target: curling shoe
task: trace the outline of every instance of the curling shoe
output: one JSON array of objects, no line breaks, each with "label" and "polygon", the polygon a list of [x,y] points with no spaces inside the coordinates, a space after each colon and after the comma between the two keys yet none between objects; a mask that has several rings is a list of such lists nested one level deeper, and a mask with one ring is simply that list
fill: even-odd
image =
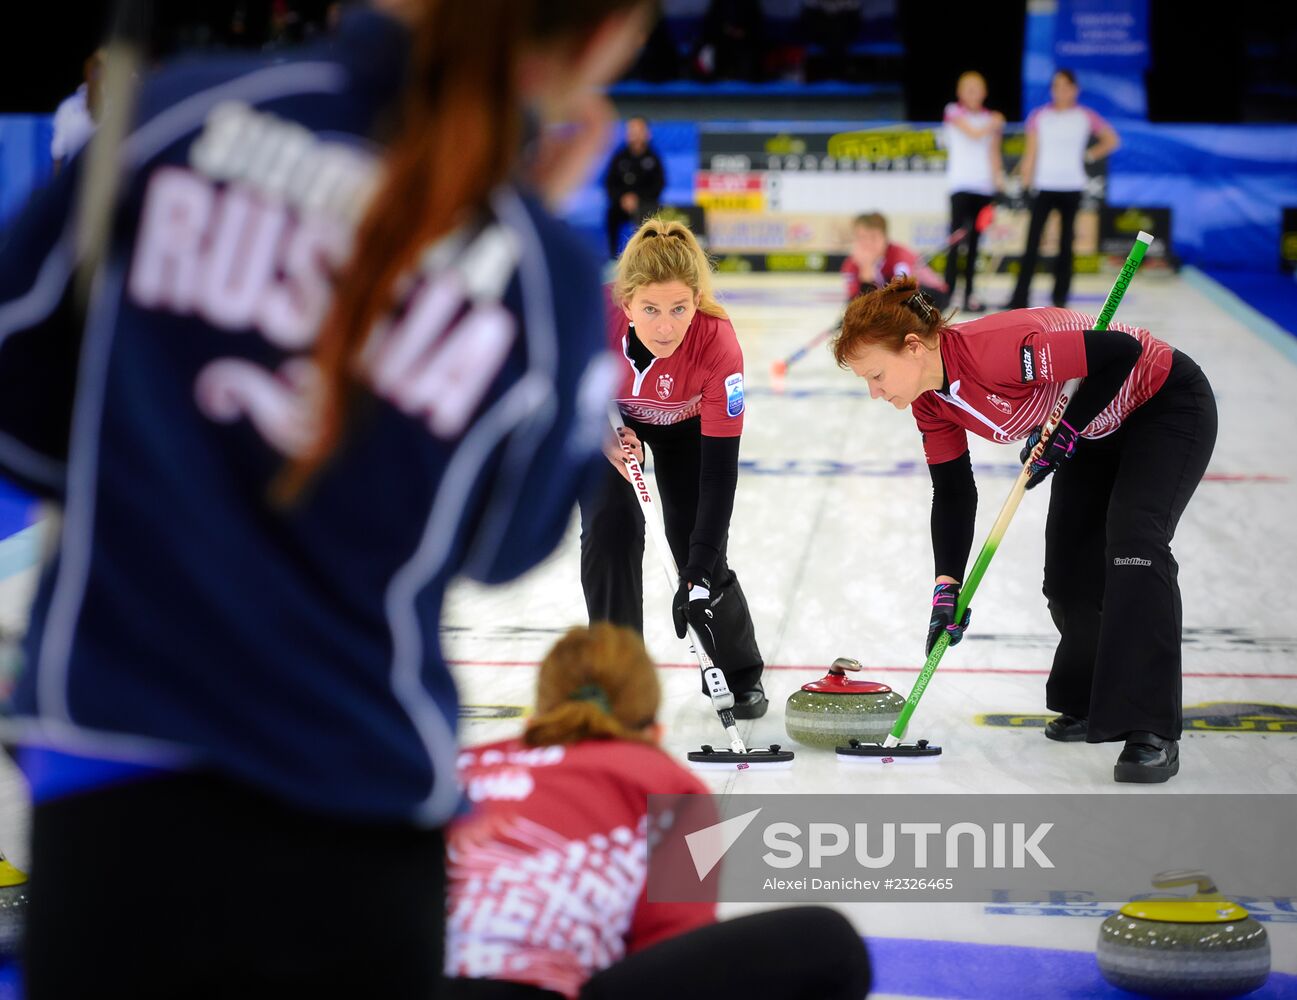
[{"label": "curling shoe", "polygon": [[1051,740],[1062,742],[1080,742],[1086,739],[1088,724],[1087,720],[1066,714],[1063,714],[1045,724],[1044,731],[1045,737]]},{"label": "curling shoe", "polygon": [[736,720],[748,720],[761,718],[766,714],[769,704],[760,681],[754,687],[734,695],[735,701],[733,713]]},{"label": "curling shoe", "polygon": [[1177,741],[1166,739],[1148,731],[1133,731],[1128,736],[1124,747],[1114,768],[1114,780],[1118,782],[1151,783],[1165,782],[1179,771],[1178,746]]}]

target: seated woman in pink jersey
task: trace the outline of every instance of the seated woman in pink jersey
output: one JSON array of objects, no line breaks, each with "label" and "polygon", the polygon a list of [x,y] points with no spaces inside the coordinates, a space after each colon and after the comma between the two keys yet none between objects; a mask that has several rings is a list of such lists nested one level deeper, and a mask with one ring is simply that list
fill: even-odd
[{"label": "seated woman in pink jersey", "polygon": [[857,216],[852,222],[852,242],[849,254],[841,269],[846,278],[848,300],[867,290],[885,285],[895,277],[914,276],[929,296],[943,309],[948,301],[949,289],[945,280],[922,261],[916,253],[907,247],[888,241],[888,221],[881,213],[873,212]]},{"label": "seated woman in pink jersey", "polygon": [[838,362],[869,382],[871,396],[911,410],[918,425],[933,484],[932,537],[935,561],[935,586],[925,653],[944,630],[956,644],[970,621],[953,619],[973,535],[977,495],[968,449],[967,432],[1001,443],[1038,442],[1038,429],[1056,404],[1066,379],[1085,378],[1033,470],[1028,489],[1054,474],[1045,539],[1044,595],[1060,637],[1046,689],[1047,706],[1060,714],[1045,727],[1045,736],[1057,741],[1126,742],[1113,771],[1116,782],[1163,782],[1178,772],[1181,728],[1181,600],[1170,542],[1213,451],[1218,419],[1211,386],[1192,359],[1140,328],[1117,322],[1101,333],[1091,315],[1055,308],[1011,311],[951,326],[907,278],[852,301],[833,347]]},{"label": "seated woman in pink jersey", "polygon": [[843,917],[823,907],[801,907],[761,913],[717,924],[714,902],[651,902],[647,896],[648,794],[706,795],[706,786],[658,748],[659,689],[655,666],[636,632],[606,623],[568,631],[539,666],[535,712],[521,738],[468,749],[461,756],[461,776],[474,811],[451,828],[448,838],[449,918],[445,996],[453,1000],[618,1000],[744,997],[860,1000],[870,984],[869,960],[860,937]]}]

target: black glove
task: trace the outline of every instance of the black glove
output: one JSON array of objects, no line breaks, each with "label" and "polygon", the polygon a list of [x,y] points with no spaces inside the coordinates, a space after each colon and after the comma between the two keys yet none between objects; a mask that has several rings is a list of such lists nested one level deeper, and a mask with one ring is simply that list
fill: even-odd
[{"label": "black glove", "polygon": [[673,599],[672,612],[676,633],[679,638],[685,638],[688,626],[692,626],[708,657],[714,662],[716,655],[716,645],[714,629],[714,608],[724,596],[720,593],[712,593],[709,575],[695,568],[687,567],[681,574],[678,588]]},{"label": "black glove", "polygon": [[959,643],[971,620],[971,608],[966,609],[961,621],[956,623],[954,618],[960,591],[960,585],[951,583],[942,583],[935,586],[925,652],[925,657],[930,654],[939,637],[943,632],[949,635],[951,647]]},{"label": "black glove", "polygon": [[[1048,440],[1039,458],[1032,463],[1030,475],[1025,489],[1033,489],[1075,452],[1078,433],[1065,419],[1060,421]],[[1031,452],[1041,439],[1041,426],[1032,431],[1020,453],[1020,461],[1026,462]]]}]

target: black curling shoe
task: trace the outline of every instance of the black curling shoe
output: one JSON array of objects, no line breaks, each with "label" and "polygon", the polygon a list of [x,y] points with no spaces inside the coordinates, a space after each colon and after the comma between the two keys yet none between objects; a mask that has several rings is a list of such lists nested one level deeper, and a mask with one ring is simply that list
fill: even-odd
[{"label": "black curling shoe", "polygon": [[1048,722],[1044,728],[1045,737],[1052,740],[1062,742],[1076,742],[1085,740],[1088,728],[1088,723],[1086,719],[1064,714]]},{"label": "black curling shoe", "polygon": [[735,694],[735,702],[733,713],[736,720],[748,720],[760,718],[766,714],[769,705],[762,686],[759,681],[754,687],[746,691]]},{"label": "black curling shoe", "polygon": [[1178,748],[1177,741],[1163,738],[1151,732],[1136,731],[1130,733],[1114,768],[1114,780],[1118,782],[1151,783],[1165,782],[1179,771]]}]

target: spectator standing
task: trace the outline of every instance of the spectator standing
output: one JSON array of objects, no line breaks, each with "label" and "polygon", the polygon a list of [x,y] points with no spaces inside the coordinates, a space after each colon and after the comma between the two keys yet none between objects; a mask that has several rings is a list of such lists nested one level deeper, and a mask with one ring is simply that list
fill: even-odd
[{"label": "spectator standing", "polygon": [[643,219],[655,214],[666,182],[661,155],[651,142],[652,135],[647,120],[639,115],[628,119],[625,128],[625,141],[612,155],[604,179],[608,202],[606,229],[610,256],[615,258],[621,249],[622,232],[628,223],[637,227]]},{"label": "spectator standing", "polygon": [[[1121,144],[1117,133],[1097,112],[1078,103],[1079,91],[1074,73],[1064,68],[1056,71],[1051,82],[1051,103],[1031,111],[1026,122],[1026,145],[1019,175],[1024,189],[1035,189],[1029,229],[1016,288],[1005,309],[1024,308],[1029,305],[1030,284],[1037,263],[1041,236],[1050,212],[1058,211],[1060,219],[1059,244],[1055,264],[1054,306],[1066,308],[1072,279],[1074,223],[1086,181],[1086,165],[1095,163],[1112,153]],[[1090,146],[1091,136],[1099,140]]]},{"label": "spectator standing", "polygon": [[1005,120],[1003,115],[985,108],[987,85],[981,73],[970,71],[962,74],[957,81],[957,101],[946,105],[943,118],[944,141],[948,155],[947,176],[950,195],[950,233],[964,230],[965,236],[946,252],[945,280],[953,297],[957,281],[961,247],[965,249],[965,278],[964,311],[981,313],[985,307],[973,296],[979,236],[976,226],[977,215],[991,200],[1004,181],[1000,144]]}]

